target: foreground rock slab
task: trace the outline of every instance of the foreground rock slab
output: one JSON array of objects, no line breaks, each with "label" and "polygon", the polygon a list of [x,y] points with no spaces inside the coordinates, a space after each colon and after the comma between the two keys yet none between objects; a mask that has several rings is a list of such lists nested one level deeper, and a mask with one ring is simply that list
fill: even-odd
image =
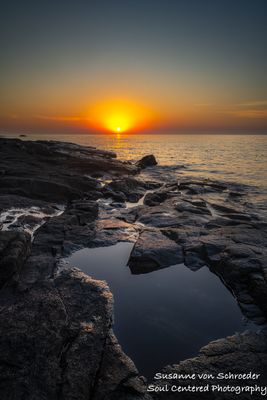
[{"label": "foreground rock slab", "polygon": [[0,288],[4,287],[10,280],[14,275],[19,273],[23,265],[30,254],[31,248],[31,244],[30,235],[23,233],[10,231],[6,232],[0,231]]},{"label": "foreground rock slab", "polygon": [[133,274],[146,273],[159,269],[168,267],[172,265],[183,263],[183,248],[162,234],[159,230],[148,229],[142,231],[135,245],[130,257],[129,264],[130,269]]},{"label": "foreground rock slab", "polygon": [[[243,373],[251,370],[261,374],[260,384],[266,384],[266,358],[267,350],[265,326],[267,318],[267,268],[266,264],[267,224],[260,210],[247,200],[248,189],[240,185],[179,176],[174,168],[154,167],[157,161],[151,156],[145,157],[136,165],[116,160],[113,153],[67,143],[38,141],[36,142],[0,139],[0,213],[8,213],[9,209],[37,207],[52,215],[55,210],[65,211],[56,217],[47,218],[32,237],[24,232],[6,230],[0,232],[0,398],[11,400],[74,400],[128,400],[177,399],[176,394],[148,393],[146,379],[140,376],[133,363],[123,352],[112,331],[113,317],[113,298],[105,282],[97,281],[74,269],[65,270],[60,264],[61,258],[82,247],[110,245],[123,241],[136,242],[128,264],[133,274],[145,273],[182,263],[192,269],[208,266],[211,271],[220,277],[236,298],[244,315],[256,324],[261,332],[246,332],[210,343],[200,350],[199,356],[164,368],[171,373],[209,372],[213,374],[230,371]],[[17,224],[33,223],[32,218],[22,215]],[[220,395],[198,398],[232,399],[230,395]],[[155,384],[170,385],[170,381],[164,378]],[[184,394],[183,399],[191,399],[190,395]],[[127,202],[137,203],[131,208]]]},{"label": "foreground rock slab", "polygon": [[[114,337],[112,329],[113,319],[113,298],[106,283],[94,280],[75,269],[58,270],[58,261],[75,249],[90,245],[96,233],[96,222],[98,218],[98,204],[95,200],[103,197],[100,182],[91,175],[136,174],[137,168],[114,159],[114,154],[76,145],[54,142],[24,142],[17,140],[0,140],[0,161],[2,173],[0,179],[0,212],[8,213],[18,207],[22,212],[34,206],[53,214],[55,203],[64,204],[61,215],[47,219],[32,237],[26,233],[13,230],[0,231],[0,284],[0,398],[16,400],[29,399],[63,400],[68,399],[125,399],[127,394],[132,399],[142,399],[146,385],[140,377],[132,361],[125,355]],[[21,219],[25,222],[30,222],[22,215]],[[105,381],[105,387],[100,383]]]},{"label": "foreground rock slab", "polygon": [[[240,335],[236,335],[215,341],[202,348],[198,357],[180,362],[178,365],[167,366],[162,372],[162,378],[153,382],[152,385],[154,386],[171,388],[172,385],[181,386],[186,388],[188,385],[195,386],[200,386],[209,385],[209,391],[194,393],[186,391],[180,393],[168,391],[151,393],[156,400],[175,400],[180,396],[186,400],[198,399],[205,400],[213,399],[220,400],[220,399],[231,400],[239,397],[241,399],[261,399],[264,397],[259,391],[254,392],[252,396],[249,392],[243,392],[238,395],[230,390],[226,392],[222,391],[211,391],[212,385],[216,385],[222,388],[228,385],[245,387],[250,386],[255,387],[255,385],[265,387],[267,386],[267,378],[266,374],[267,366],[267,333],[246,332]],[[258,378],[236,379],[229,377],[229,374],[252,375],[258,375]],[[178,379],[174,377],[179,375],[195,375],[195,379]],[[202,374],[206,374],[205,380],[200,378]],[[168,380],[168,376],[175,378]],[[225,377],[225,379],[218,379],[218,377]]]},{"label": "foreground rock slab", "polygon": [[[121,382],[132,387],[132,391],[137,391],[133,380],[138,374],[133,364],[123,353],[114,340],[111,328],[113,315],[112,306],[112,296],[106,284],[102,282],[93,280],[79,271],[69,270],[61,273],[52,280],[46,280],[26,289],[18,291],[16,297],[12,296],[12,290],[7,288],[1,292],[1,326],[5,327],[5,334],[1,339],[0,349],[1,359],[0,365],[1,381],[6,383],[1,388],[1,399],[24,399],[97,399],[104,398],[101,393],[103,389],[98,383],[99,379],[103,379],[102,374],[105,374],[105,392],[115,391]],[[109,357],[111,362],[107,365],[111,374],[107,374],[103,358]],[[128,382],[129,376],[132,383]]]},{"label": "foreground rock slab", "polygon": [[97,176],[123,174],[135,174],[138,170],[138,168],[128,163],[124,163],[115,159],[116,155],[112,152],[102,151],[96,149],[92,147],[85,147],[74,144],[54,141],[23,141],[16,139],[0,139],[0,177],[1,195],[5,194],[22,196],[40,200],[60,202],[82,198],[85,196],[95,199],[99,197],[100,184],[93,176]]}]

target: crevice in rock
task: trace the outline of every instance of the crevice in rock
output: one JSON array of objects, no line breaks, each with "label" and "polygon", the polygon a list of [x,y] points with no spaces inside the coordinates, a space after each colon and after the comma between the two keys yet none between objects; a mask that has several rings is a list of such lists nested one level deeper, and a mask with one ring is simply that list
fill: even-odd
[{"label": "crevice in rock", "polygon": [[59,361],[58,361],[61,372],[60,377],[60,383],[58,384],[57,397],[58,400],[64,400],[63,388],[65,377],[65,373],[67,366],[67,360],[66,362],[67,354],[68,352],[78,337],[80,332],[77,333],[77,334],[72,337],[68,337],[63,341],[61,351],[58,358]]},{"label": "crevice in rock", "polygon": [[[109,331],[108,332],[106,336],[103,341],[103,344],[100,359],[98,366],[96,370],[95,377],[90,387],[90,398],[93,400],[95,398],[98,385],[101,372],[103,364],[104,355],[105,355],[107,341],[108,339]],[[112,329],[112,321],[109,326],[109,330],[111,329]]]}]

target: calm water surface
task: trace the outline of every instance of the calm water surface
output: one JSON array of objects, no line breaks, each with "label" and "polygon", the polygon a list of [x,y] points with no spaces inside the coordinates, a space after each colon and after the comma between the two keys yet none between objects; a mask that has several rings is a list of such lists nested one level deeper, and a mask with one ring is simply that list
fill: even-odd
[{"label": "calm water surface", "polygon": [[185,165],[189,169],[183,172],[207,178],[219,179],[258,186],[263,189],[267,190],[267,135],[194,135],[188,134],[166,135],[133,135],[121,134],[91,135],[81,134],[63,135],[42,134],[36,135],[32,134],[23,139],[31,139],[60,140],[77,143],[82,145],[93,146],[103,149],[115,151],[120,159],[126,160],[131,159],[136,160],[146,154],[153,153],[161,165]]},{"label": "calm water surface", "polygon": [[208,178],[219,179],[258,186],[262,189],[267,190],[267,135],[195,135],[184,134],[170,135],[128,135],[124,134],[80,135],[79,134],[65,135],[45,134],[33,135],[32,134],[23,139],[33,139],[60,140],[78,143],[78,144],[94,146],[100,148],[115,151],[120,159],[139,159],[142,155],[153,153],[161,165],[178,165],[182,164],[188,167],[188,170],[183,172]]},{"label": "calm water surface", "polygon": [[71,265],[79,268],[92,277],[107,281],[114,296],[115,320],[114,331],[123,349],[134,361],[139,371],[147,377],[151,377],[164,366],[197,355],[199,348],[210,341],[233,334],[237,331],[243,331],[246,327],[239,308],[233,297],[217,276],[213,274],[205,266],[195,273],[182,264],[142,275],[131,275],[127,263],[133,244],[129,243],[119,243],[113,246],[79,250],[68,258]]}]

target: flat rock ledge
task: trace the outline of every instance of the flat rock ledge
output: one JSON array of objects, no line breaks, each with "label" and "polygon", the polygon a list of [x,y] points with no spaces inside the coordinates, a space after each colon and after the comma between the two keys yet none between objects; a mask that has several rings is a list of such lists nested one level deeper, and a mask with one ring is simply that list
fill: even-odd
[{"label": "flat rock ledge", "polygon": [[[23,142],[19,140],[0,140],[0,160],[2,172],[0,179],[0,211],[5,212],[14,208],[27,209],[31,206],[46,210],[54,206],[56,201],[66,208],[62,214],[54,218],[50,218],[38,229],[33,238],[23,231],[11,230],[0,231],[0,399],[78,399],[116,399],[123,398],[136,399],[142,397],[145,390],[144,378],[140,377],[133,362],[124,354],[112,332],[113,316],[113,298],[106,283],[94,280],[76,269],[58,270],[58,260],[75,249],[90,245],[95,233],[95,223],[98,217],[98,203],[91,199],[102,198],[99,180],[90,175],[97,173],[101,176],[107,171],[109,175],[136,173],[136,168],[116,160],[113,154],[75,145],[52,142]],[[81,179],[85,184],[80,186]]]},{"label": "flat rock ledge", "polygon": [[[178,399],[176,392],[147,392],[147,380],[139,374],[133,362],[123,352],[113,333],[113,299],[107,283],[93,279],[74,268],[65,269],[60,267],[60,260],[77,248],[114,244],[119,241],[135,241],[129,264],[132,273],[144,273],[182,263],[195,270],[205,265],[221,278],[235,296],[244,315],[258,324],[258,331],[248,331],[212,342],[201,349],[198,356],[167,367],[162,372],[163,378],[150,384],[163,387],[178,383],[165,376],[169,374],[211,373],[215,376],[220,372],[246,373],[253,372],[261,374],[257,382],[246,380],[241,385],[256,384],[267,385],[267,334],[265,328],[267,313],[266,222],[261,212],[246,200],[247,188],[238,185],[185,178],[155,166],[156,160],[150,156],[136,164],[118,161],[113,153],[68,143],[39,141],[35,142],[16,140],[0,139],[0,215],[7,215],[10,210],[37,209],[50,216],[31,237],[24,229],[32,218],[22,216],[6,231],[4,227],[7,220],[0,220],[0,269],[0,399],[7,400],[140,400]],[[182,399],[234,399],[232,394],[194,394],[184,392]],[[136,202],[143,198],[143,202],[131,208],[124,207],[127,201]],[[61,206],[62,212],[54,218],[52,213]],[[217,384],[214,378],[204,383]],[[182,386],[193,382],[183,380]],[[252,397],[242,394],[242,400]],[[263,398],[256,393],[252,398]]]},{"label": "flat rock ledge", "polygon": [[[228,385],[235,386],[258,386],[267,387],[267,378],[266,374],[267,366],[267,336],[266,332],[257,333],[255,332],[243,332],[245,333],[239,334],[212,342],[201,349],[198,357],[183,361],[176,365],[168,366],[162,371],[162,378],[152,383],[154,386],[171,388],[172,385],[180,385],[184,387],[191,385],[200,386],[207,385],[211,386],[216,385],[223,387]],[[261,399],[264,397],[260,392],[256,392],[251,396],[249,392],[244,392],[238,395],[233,392],[220,392],[214,391],[193,393],[183,391],[182,394],[182,399],[189,400],[196,398],[202,400],[218,400],[222,399],[231,400],[238,398],[242,399]],[[178,398],[178,394],[169,392],[157,392],[156,399],[165,400],[163,399],[173,400]],[[229,377],[229,373],[234,374],[254,374],[258,374],[258,379],[248,377],[236,379]],[[196,374],[196,379],[178,379],[174,376]],[[200,378],[202,374],[211,375],[204,380]]]}]

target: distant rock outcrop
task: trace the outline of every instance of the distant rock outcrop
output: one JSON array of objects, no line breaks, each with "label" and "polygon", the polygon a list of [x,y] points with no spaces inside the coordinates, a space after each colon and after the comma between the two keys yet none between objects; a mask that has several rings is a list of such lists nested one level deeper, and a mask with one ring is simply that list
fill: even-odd
[{"label": "distant rock outcrop", "polygon": [[154,155],[147,155],[145,156],[137,162],[137,166],[142,169],[146,169],[144,168],[148,167],[157,165],[157,163],[156,159]]}]

